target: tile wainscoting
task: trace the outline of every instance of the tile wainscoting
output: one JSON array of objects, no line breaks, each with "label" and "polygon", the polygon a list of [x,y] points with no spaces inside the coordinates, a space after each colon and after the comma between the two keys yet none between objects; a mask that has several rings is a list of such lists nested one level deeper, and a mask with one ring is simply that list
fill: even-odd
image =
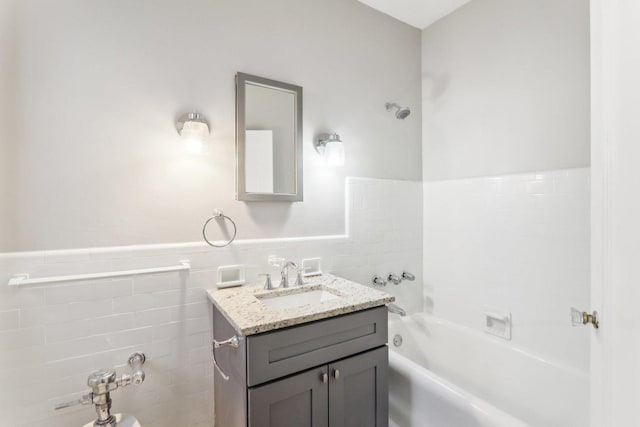
[{"label": "tile wainscoting", "polygon": [[[3,385],[0,391],[0,411],[6,424],[18,427],[37,426],[65,427],[84,424],[95,418],[93,408],[88,406],[52,411],[56,404],[77,398],[88,391],[86,380],[91,370],[116,366],[119,374],[126,372],[126,360],[132,351],[143,351],[149,356],[145,368],[147,375],[144,384],[115,391],[112,396],[114,411],[135,414],[145,427],[175,426],[192,427],[211,426],[213,422],[213,367],[211,361],[211,318],[205,290],[215,286],[217,268],[222,265],[245,264],[248,281],[256,281],[258,273],[269,272],[267,257],[273,254],[298,262],[305,258],[322,257],[323,270],[367,285],[374,274],[401,273],[403,269],[415,273],[417,280],[383,288],[396,296],[399,304],[409,311],[421,311],[422,235],[422,182],[356,178],[348,178],[346,182],[346,235],[237,241],[223,249],[210,248],[203,243],[170,244],[5,254],[0,255],[0,371]],[[11,288],[5,284],[13,274],[26,272],[36,277],[175,265],[181,259],[189,259],[193,268],[187,273],[167,273],[121,278]]]}]

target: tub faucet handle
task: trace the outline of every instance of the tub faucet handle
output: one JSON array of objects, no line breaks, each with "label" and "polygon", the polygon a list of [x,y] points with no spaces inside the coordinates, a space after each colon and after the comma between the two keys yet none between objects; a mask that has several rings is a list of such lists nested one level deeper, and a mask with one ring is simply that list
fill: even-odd
[{"label": "tub faucet handle", "polygon": [[397,275],[393,274],[389,274],[387,280],[392,282],[393,284],[397,285],[401,283],[402,279]]},{"label": "tub faucet handle", "polygon": [[404,271],[401,276],[401,277],[403,280],[414,281],[416,276],[411,273]]},{"label": "tub faucet handle", "polygon": [[386,286],[387,282],[386,280],[381,277],[377,275],[372,278],[372,284],[376,286]]}]

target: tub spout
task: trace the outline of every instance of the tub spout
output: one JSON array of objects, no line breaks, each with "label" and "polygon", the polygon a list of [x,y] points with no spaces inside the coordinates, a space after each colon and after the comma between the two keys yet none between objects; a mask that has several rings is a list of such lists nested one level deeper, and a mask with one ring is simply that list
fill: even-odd
[{"label": "tub spout", "polygon": [[398,314],[403,317],[406,316],[406,311],[397,305],[392,303],[388,303],[390,304],[387,304],[387,310],[392,313]]}]

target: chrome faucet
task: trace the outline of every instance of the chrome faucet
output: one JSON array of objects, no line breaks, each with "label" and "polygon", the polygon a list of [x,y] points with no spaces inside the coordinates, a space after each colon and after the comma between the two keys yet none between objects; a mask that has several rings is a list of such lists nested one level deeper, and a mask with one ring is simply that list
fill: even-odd
[{"label": "chrome faucet", "polygon": [[297,270],[298,269],[297,265],[293,262],[289,261],[285,261],[281,271],[281,278],[280,287],[283,288],[287,288],[289,287],[288,274],[288,267],[292,267]]}]

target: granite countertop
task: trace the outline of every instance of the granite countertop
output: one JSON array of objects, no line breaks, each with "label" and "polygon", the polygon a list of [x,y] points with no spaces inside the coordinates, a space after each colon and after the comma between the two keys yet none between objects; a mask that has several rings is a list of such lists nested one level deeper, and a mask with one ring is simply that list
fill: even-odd
[{"label": "granite countertop", "polygon": [[[387,304],[394,301],[395,297],[384,292],[329,274],[305,278],[305,284],[301,286],[294,286],[284,289],[264,290],[262,283],[233,288],[207,290],[209,300],[213,303],[240,334],[246,336],[327,318]],[[265,298],[302,292],[307,289],[322,290],[339,296],[339,298],[313,304],[290,308],[279,309],[271,308],[263,303],[259,298]]]}]

